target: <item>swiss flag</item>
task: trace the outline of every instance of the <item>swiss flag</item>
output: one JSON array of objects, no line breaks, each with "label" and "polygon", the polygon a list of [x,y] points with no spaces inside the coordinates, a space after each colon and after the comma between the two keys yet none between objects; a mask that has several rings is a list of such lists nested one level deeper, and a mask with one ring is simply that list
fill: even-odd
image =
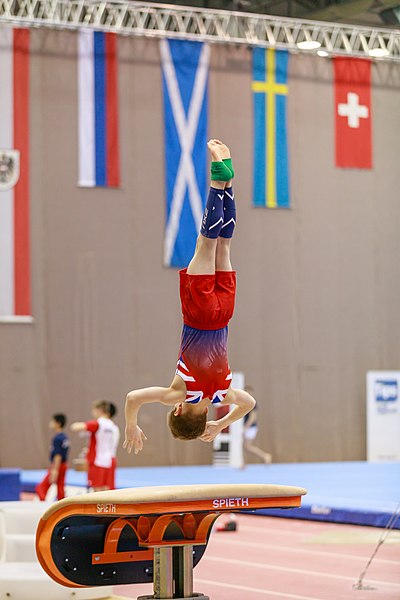
[{"label": "swiss flag", "polygon": [[334,61],[335,83],[335,92],[336,166],[341,167],[367,169],[372,169],[371,100],[371,61],[364,59],[347,58],[335,57]]}]

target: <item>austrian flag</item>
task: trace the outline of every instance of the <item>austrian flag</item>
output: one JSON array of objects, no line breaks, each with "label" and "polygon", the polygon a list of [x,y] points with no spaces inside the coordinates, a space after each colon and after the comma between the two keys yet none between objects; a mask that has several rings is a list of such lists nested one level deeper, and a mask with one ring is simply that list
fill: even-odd
[{"label": "austrian flag", "polygon": [[29,82],[30,52],[30,32],[26,29],[0,27],[0,76],[1,80],[0,91],[0,320],[29,322],[31,317],[30,252],[30,218],[29,149],[30,130],[29,123],[29,105],[30,89]]},{"label": "austrian flag", "polygon": [[334,61],[335,83],[336,167],[372,169],[372,156],[371,123],[372,119],[371,108],[371,64],[370,60],[336,57]]}]

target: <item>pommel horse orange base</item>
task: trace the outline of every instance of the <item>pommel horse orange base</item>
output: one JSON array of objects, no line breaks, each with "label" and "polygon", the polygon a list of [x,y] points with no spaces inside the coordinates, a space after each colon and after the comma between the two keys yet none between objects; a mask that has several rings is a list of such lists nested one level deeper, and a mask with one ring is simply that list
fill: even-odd
[{"label": "pommel horse orange base", "polygon": [[99,492],[68,498],[57,502],[45,512],[38,525],[36,537],[36,550],[40,564],[50,577],[60,584],[71,587],[83,587],[153,582],[154,596],[141,596],[138,600],[163,599],[209,600],[205,595],[193,593],[193,569],[204,554],[213,523],[222,513],[227,512],[272,508],[295,508],[301,506],[301,497],[307,490],[298,487],[261,484],[210,485],[151,487]]}]

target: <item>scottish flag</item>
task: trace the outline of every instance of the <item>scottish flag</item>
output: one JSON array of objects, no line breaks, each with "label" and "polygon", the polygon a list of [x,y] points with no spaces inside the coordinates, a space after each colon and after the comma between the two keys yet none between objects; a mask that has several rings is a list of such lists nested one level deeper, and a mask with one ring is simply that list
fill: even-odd
[{"label": "scottish flag", "polygon": [[207,161],[208,79],[210,56],[209,46],[203,43],[177,40],[161,40],[160,45],[163,79],[165,139],[166,197],[166,226],[164,246],[164,262],[165,266],[182,268],[187,266],[194,252],[204,208],[207,188]]}]

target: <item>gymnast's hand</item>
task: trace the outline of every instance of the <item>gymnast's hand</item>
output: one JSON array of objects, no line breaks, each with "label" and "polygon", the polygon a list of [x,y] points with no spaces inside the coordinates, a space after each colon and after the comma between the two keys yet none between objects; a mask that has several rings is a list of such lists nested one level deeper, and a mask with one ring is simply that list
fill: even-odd
[{"label": "gymnast's hand", "polygon": [[199,439],[206,442],[210,442],[214,440],[217,435],[221,432],[221,427],[218,421],[209,421],[206,423],[206,427],[204,432],[200,437]]},{"label": "gymnast's hand", "polygon": [[134,447],[135,454],[138,454],[143,448],[143,443],[147,438],[144,433],[139,426],[135,425],[136,426],[126,426],[125,431],[125,440],[123,444],[123,448],[130,454]]}]

